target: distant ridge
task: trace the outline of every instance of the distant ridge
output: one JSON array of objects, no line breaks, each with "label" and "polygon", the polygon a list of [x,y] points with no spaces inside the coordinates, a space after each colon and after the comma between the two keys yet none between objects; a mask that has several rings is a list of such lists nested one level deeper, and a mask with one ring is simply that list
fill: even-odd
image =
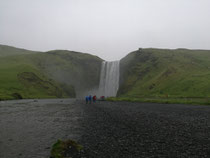
[{"label": "distant ridge", "polygon": [[24,54],[38,53],[40,51],[33,51],[20,48],[13,47],[13,46],[4,45],[0,45],[0,57],[5,56],[17,55]]}]

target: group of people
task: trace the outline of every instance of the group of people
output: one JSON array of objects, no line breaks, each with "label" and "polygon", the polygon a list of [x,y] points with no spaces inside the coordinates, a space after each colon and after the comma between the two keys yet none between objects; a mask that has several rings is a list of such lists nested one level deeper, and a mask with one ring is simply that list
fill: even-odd
[{"label": "group of people", "polygon": [[90,95],[85,97],[86,103],[87,105],[88,103],[91,104],[92,100],[95,104],[97,98],[95,94],[93,97]]}]

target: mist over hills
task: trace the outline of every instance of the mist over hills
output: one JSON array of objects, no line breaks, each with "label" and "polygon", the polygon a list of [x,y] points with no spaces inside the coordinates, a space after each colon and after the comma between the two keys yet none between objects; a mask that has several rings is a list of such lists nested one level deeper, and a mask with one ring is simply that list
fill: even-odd
[{"label": "mist over hills", "polygon": [[[2,45],[0,45],[0,99],[40,98],[57,98],[82,96],[87,94],[98,88],[100,76],[101,65],[102,59],[96,56],[90,54],[64,50],[54,50],[46,52],[28,51],[28,50]],[[117,97],[128,97],[132,98],[151,97],[161,97],[165,96],[178,97],[210,97],[210,50],[199,50],[177,49],[173,50],[167,49],[157,49],[153,48],[141,49],[130,53],[122,59],[120,61],[120,84]]]},{"label": "mist over hills", "polygon": [[0,99],[12,99],[25,98],[47,98],[70,97],[74,97],[79,94],[83,91],[91,89],[98,86],[99,80],[100,68],[102,59],[92,55],[88,54],[75,52],[71,51],[61,50],[57,50],[46,52],[41,52],[29,51],[21,49],[8,46],[0,46]]}]

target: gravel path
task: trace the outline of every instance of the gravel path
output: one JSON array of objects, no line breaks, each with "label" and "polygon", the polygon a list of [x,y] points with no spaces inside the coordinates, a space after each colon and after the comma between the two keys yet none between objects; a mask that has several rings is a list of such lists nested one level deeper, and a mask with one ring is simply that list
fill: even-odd
[{"label": "gravel path", "polygon": [[146,103],[108,102],[102,102],[94,104],[85,104],[81,101],[77,101],[69,99],[52,99],[50,100],[28,100],[0,102],[0,158],[49,158],[50,150],[51,146],[59,139],[65,140],[70,139],[77,141],[84,146],[85,152],[85,156],[93,158],[96,157],[103,158],[116,157],[124,157],[128,158],[139,157],[210,157],[210,106],[205,106],[156,104]]},{"label": "gravel path", "polygon": [[85,130],[81,142],[86,148],[87,155],[90,157],[98,157],[102,158],[113,157],[124,157],[128,158],[139,157],[203,157],[210,157],[210,106],[178,105],[156,104],[146,103],[108,102],[102,102],[99,104],[84,106],[84,124]]},{"label": "gravel path", "polygon": [[59,139],[66,139],[70,138],[76,140],[81,136],[80,131],[79,122],[81,114],[80,113],[82,110],[74,104],[75,100],[69,99],[52,99],[50,100],[30,100],[10,101],[0,102],[0,158],[48,158],[50,154],[51,146]]}]

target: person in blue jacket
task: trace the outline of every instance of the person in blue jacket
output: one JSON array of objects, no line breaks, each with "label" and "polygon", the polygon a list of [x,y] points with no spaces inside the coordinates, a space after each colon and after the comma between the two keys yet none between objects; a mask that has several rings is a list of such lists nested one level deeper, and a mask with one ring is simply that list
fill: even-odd
[{"label": "person in blue jacket", "polygon": [[86,103],[87,104],[88,104],[89,98],[88,96],[85,97]]},{"label": "person in blue jacket", "polygon": [[92,98],[91,94],[90,96],[89,94],[89,104],[91,104]]}]

